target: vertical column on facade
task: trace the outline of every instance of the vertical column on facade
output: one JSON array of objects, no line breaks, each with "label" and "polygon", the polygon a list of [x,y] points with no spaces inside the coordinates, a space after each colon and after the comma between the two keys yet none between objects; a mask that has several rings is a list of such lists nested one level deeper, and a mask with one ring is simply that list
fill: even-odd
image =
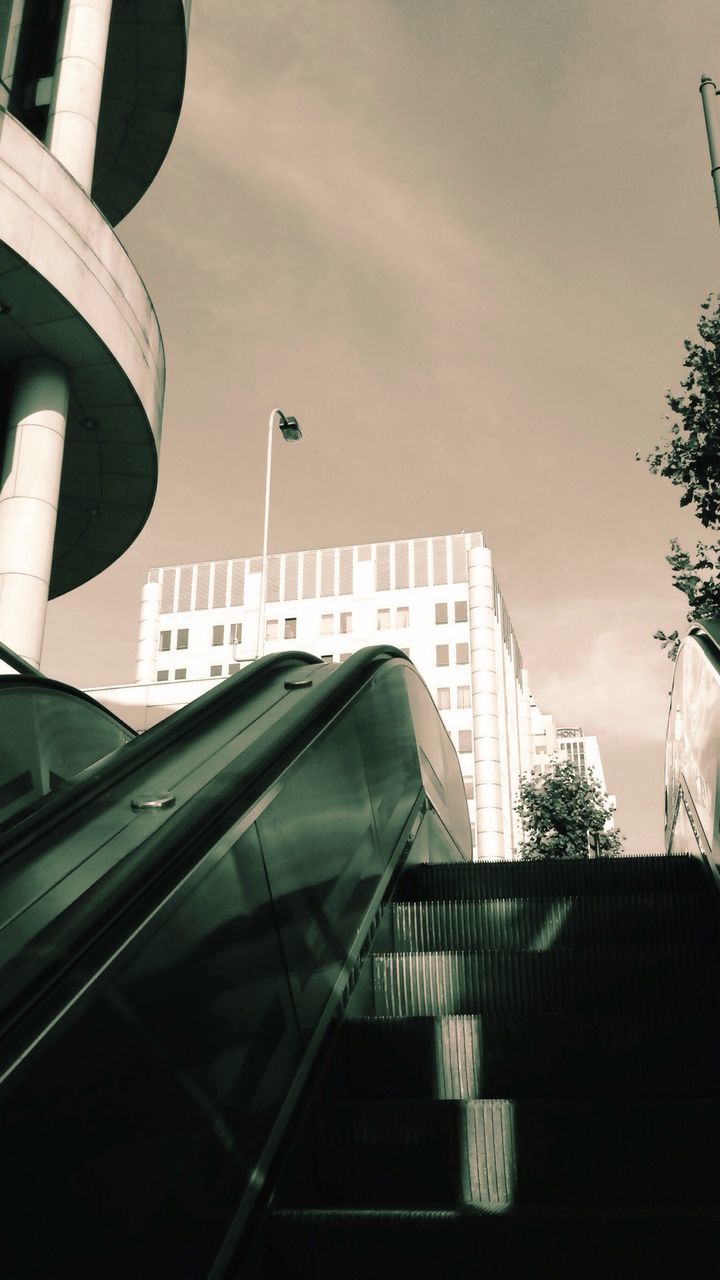
[{"label": "vertical column on facade", "polygon": [[141,598],[140,620],[136,660],[136,683],[143,684],[155,682],[160,622],[162,588],[160,583],[149,582],[144,585]]},{"label": "vertical column on facade", "polygon": [[91,190],[112,0],[66,0],[58,45],[58,51],[46,138],[48,148],[87,191]]},{"label": "vertical column on facade", "polygon": [[56,362],[43,358],[29,358],[22,362],[17,372],[0,477],[0,639],[36,666],[40,661],[50,580],[69,396],[69,382],[66,370]]},{"label": "vertical column on facade", "polygon": [[510,784],[511,776],[511,763],[508,733],[510,717],[508,690],[507,653],[503,636],[503,601],[498,599],[498,619],[495,633],[498,709],[498,725],[501,799],[503,818],[503,849],[501,857],[511,858],[513,850],[513,816]]},{"label": "vertical column on facade", "polygon": [[520,752],[521,774],[525,775],[531,771],[534,763],[533,754],[533,744],[532,723],[530,706],[531,702],[528,672],[523,667],[521,674],[520,721]]},{"label": "vertical column on facade", "polygon": [[468,549],[469,625],[472,690],[473,736],[476,812],[477,853],[478,859],[504,857],[505,844],[502,803],[501,751],[498,707],[498,673],[496,651],[496,622],[494,610],[494,584],[490,550],[481,546]]}]

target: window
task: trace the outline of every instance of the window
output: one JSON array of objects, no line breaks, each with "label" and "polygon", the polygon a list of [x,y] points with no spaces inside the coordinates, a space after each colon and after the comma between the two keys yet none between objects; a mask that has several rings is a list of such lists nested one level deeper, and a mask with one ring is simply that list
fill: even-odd
[{"label": "window", "polygon": [[242,663],[234,662],[229,663],[229,675],[232,675],[238,672],[241,668]]},{"label": "window", "polygon": [[469,645],[466,643],[461,643],[456,646],[456,661],[458,665],[465,665],[469,663]]},{"label": "window", "polygon": [[396,615],[396,626],[399,628],[405,628],[409,627],[409,606],[401,606],[397,608]]},{"label": "window", "polygon": [[460,753],[467,753],[472,751],[472,734],[471,730],[459,730],[458,737],[459,749]]},{"label": "window", "polygon": [[240,644],[242,640],[242,623],[238,622],[230,623],[229,643],[232,645]]},{"label": "window", "polygon": [[390,629],[391,623],[391,619],[390,608],[378,609],[378,617],[377,624],[379,630]]},{"label": "window", "polygon": [[449,666],[449,645],[438,645],[436,648],[436,666]]},{"label": "window", "polygon": [[339,628],[341,634],[346,634],[352,631],[352,612],[341,612],[340,615],[340,626]]},{"label": "window", "polygon": [[158,670],[156,674],[156,682],[164,682],[168,681],[169,677],[169,670]]},{"label": "window", "polygon": [[447,603],[436,603],[435,608],[435,621],[436,625],[446,624],[448,621],[448,608]]},{"label": "window", "polygon": [[409,648],[402,647],[400,651],[406,656],[409,658],[410,656],[410,652]]},{"label": "window", "polygon": [[267,640],[275,640],[279,638],[279,624],[278,619],[269,619],[266,623],[266,631],[265,635]]},{"label": "window", "polygon": [[457,705],[458,709],[469,709],[471,706],[471,691],[469,686],[459,686],[457,689]]},{"label": "window", "polygon": [[467,622],[468,618],[468,609],[467,602],[463,600],[464,601],[456,601],[454,607],[454,617],[456,623]]},{"label": "window", "polygon": [[211,665],[210,672],[211,678],[221,677],[223,672],[222,665]]},{"label": "window", "polygon": [[284,639],[296,639],[297,635],[297,618],[286,618],[284,625]]},{"label": "window", "polygon": [[332,662],[333,658],[332,654],[324,654],[326,655],[321,655],[321,660],[325,662]]},{"label": "window", "polygon": [[352,656],[351,653],[347,652],[345,653],[340,653],[339,658],[340,662],[344,661]]},{"label": "window", "polygon": [[472,777],[464,777],[463,780],[465,791],[467,799],[474,799],[474,785]]},{"label": "window", "polygon": [[161,652],[169,651],[171,647],[171,631],[167,630],[160,631],[159,648]]},{"label": "window", "polygon": [[212,646],[220,646],[224,644],[224,640],[225,630],[224,625],[215,625],[212,629]]},{"label": "window", "polygon": [[189,632],[188,628],[182,628],[177,630],[177,636],[176,647],[180,650],[188,648],[189,636]]},{"label": "window", "polygon": [[471,823],[470,826],[472,845],[474,849],[476,845],[476,831],[475,824]]},{"label": "window", "polygon": [[322,634],[332,634],[334,630],[334,615],[321,615],[320,632]]},{"label": "window", "polygon": [[439,710],[449,710],[451,706],[450,695],[450,688],[443,687],[437,690],[437,705]]},{"label": "window", "polygon": [[174,676],[174,680],[185,680],[187,676],[187,669],[185,668],[175,669]]}]

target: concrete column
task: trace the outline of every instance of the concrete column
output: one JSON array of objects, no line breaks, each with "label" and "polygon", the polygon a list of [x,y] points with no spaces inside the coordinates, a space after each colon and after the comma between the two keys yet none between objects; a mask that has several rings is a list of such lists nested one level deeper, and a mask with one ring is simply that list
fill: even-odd
[{"label": "concrete column", "polygon": [[65,9],[60,31],[52,97],[49,114],[46,138],[48,148],[89,193],[92,183],[98,121],[106,56],[112,0],[65,0]]},{"label": "concrete column", "polygon": [[11,405],[0,482],[0,639],[37,667],[40,661],[50,580],[69,396],[69,382],[66,369],[51,360],[33,357],[22,362],[18,369]]},{"label": "concrete column", "polygon": [[496,620],[494,610],[494,587],[491,554],[487,548],[476,547],[468,549],[469,622],[472,698],[477,850],[478,859],[502,858],[505,854],[505,842],[503,816],[500,728],[498,710],[498,674],[496,654]]},{"label": "concrete column", "polygon": [[160,622],[162,588],[160,583],[149,582],[144,585],[141,598],[140,620],[136,661],[136,684],[149,684],[155,682]]}]

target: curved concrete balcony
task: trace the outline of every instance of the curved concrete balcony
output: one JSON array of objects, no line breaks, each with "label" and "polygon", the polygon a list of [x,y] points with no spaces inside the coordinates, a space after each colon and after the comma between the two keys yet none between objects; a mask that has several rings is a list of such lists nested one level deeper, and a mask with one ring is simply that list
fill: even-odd
[{"label": "curved concrete balcony", "polygon": [[[85,583],[117,559],[133,541],[148,518],[154,498],[165,373],[163,346],[157,319],[143,282],[107,221],[82,189],[42,143],[9,114],[0,113],[0,366],[8,383],[13,363],[25,357],[42,355],[62,363],[70,373],[70,402],[50,589],[51,599]],[[145,4],[119,6],[144,11]],[[157,0],[158,12],[166,7]]]},{"label": "curved concrete balcony", "polygon": [[131,210],[151,184],[170,146],[179,117],[184,88],[191,0],[113,0],[98,129],[92,196],[111,224],[115,225]]}]

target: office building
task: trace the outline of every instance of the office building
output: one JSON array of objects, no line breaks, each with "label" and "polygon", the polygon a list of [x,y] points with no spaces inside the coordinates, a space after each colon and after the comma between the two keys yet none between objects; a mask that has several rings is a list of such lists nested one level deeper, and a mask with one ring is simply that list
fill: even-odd
[{"label": "office building", "polygon": [[338,663],[364,646],[388,642],[410,656],[432,692],[462,763],[477,857],[512,857],[521,838],[514,808],[519,777],[533,765],[529,686],[520,649],[483,535],[477,532],[273,554],[268,558],[264,634],[258,636],[262,561],[257,557],[151,569],[143,594],[135,686],[93,691],[95,695],[143,729],[240,669],[259,654],[299,648]]}]

